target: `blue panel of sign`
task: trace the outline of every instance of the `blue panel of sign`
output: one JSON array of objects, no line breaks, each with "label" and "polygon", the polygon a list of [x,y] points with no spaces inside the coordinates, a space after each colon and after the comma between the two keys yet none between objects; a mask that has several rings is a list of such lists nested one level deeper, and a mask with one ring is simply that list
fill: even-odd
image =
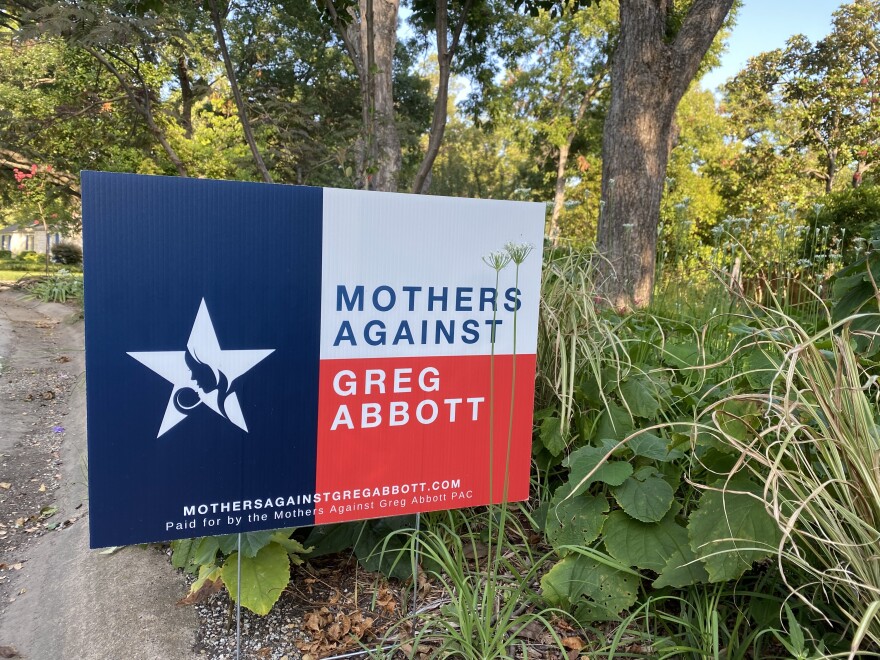
[{"label": "blue panel of sign", "polygon": [[[322,189],[86,172],[82,175],[84,231],[87,390],[91,547],[311,524],[315,515],[305,494],[314,493],[319,371],[322,209]],[[287,519],[275,519],[282,508]]]}]

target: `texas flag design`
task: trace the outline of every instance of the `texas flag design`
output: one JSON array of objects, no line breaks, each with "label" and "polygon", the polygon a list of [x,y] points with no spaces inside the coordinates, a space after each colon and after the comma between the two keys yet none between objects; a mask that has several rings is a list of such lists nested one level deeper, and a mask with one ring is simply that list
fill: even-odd
[{"label": "texas flag design", "polygon": [[527,499],[528,493],[544,209],[538,204],[119,174],[82,173],[91,546],[95,547],[358,520]]}]

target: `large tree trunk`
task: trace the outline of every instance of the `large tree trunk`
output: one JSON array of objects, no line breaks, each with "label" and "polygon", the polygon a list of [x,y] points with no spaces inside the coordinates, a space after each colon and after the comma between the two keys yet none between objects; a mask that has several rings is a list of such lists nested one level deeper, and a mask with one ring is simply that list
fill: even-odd
[{"label": "large tree trunk", "polygon": [[600,290],[617,309],[627,309],[650,304],[653,291],[659,209],[674,130],[674,113],[734,0],[695,0],[674,39],[669,38],[668,29],[672,0],[620,0],[620,38],[613,60],[611,102],[603,134],[602,208],[599,223],[597,247],[602,259]]},{"label": "large tree trunk", "polygon": [[401,161],[400,141],[395,118],[393,88],[393,61],[397,38],[397,23],[399,0],[359,0],[361,13],[360,34],[361,61],[366,63],[366,69],[362,78],[366,80],[367,94],[363,95],[367,115],[367,130],[365,134],[364,187],[372,190],[396,191]]},{"label": "large tree trunk", "polygon": [[401,164],[400,142],[395,119],[393,88],[393,61],[397,40],[397,24],[399,0],[358,0],[358,9],[349,8],[353,21],[343,20],[333,0],[323,1],[357,71],[361,91],[362,121],[361,135],[356,146],[356,184],[359,188],[384,191],[396,191],[398,174]]}]

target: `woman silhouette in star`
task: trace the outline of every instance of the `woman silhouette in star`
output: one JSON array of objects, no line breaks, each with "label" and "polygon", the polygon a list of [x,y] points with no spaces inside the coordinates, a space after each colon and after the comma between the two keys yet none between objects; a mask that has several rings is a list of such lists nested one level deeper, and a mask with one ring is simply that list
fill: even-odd
[{"label": "woman silhouette in star", "polygon": [[200,360],[195,351],[188,348],[185,353],[185,361],[198,388],[198,392],[192,388],[180,388],[174,396],[174,405],[180,412],[185,412],[194,408],[202,402],[203,396],[217,390],[217,405],[222,415],[228,419],[225,409],[225,401],[229,393],[229,383],[225,374],[218,369]]}]

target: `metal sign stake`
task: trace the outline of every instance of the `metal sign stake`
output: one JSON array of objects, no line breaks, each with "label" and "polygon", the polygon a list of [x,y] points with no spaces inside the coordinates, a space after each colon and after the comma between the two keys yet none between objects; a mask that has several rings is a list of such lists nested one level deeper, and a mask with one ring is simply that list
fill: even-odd
[{"label": "metal sign stake", "polygon": [[240,660],[241,656],[241,639],[240,641],[241,625],[240,621],[241,615],[241,604],[240,600],[241,590],[241,533],[238,533],[237,538],[237,584],[236,607],[236,660]]}]

